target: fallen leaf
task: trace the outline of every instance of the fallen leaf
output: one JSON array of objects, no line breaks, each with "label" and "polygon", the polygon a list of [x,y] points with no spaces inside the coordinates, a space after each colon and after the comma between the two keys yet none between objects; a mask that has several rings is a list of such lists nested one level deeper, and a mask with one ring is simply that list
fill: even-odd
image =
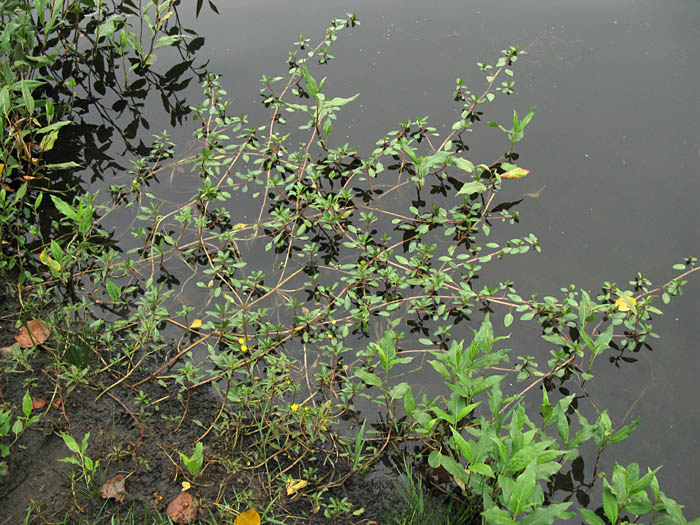
[{"label": "fallen leaf", "polygon": [[62,400],[60,397],[56,397],[58,398],[55,398],[52,404],[52,407],[55,408],[60,408],[62,404]]},{"label": "fallen leaf", "polygon": [[50,332],[47,326],[41,320],[29,320],[26,325],[21,327],[18,334],[15,335],[15,339],[21,348],[32,348],[43,343],[48,339]]},{"label": "fallen leaf", "polygon": [[163,498],[158,492],[154,492],[150,498],[150,502],[153,508],[157,508]]},{"label": "fallen leaf", "polygon": [[20,348],[18,344],[16,343],[14,344],[9,346],[3,347],[0,348],[0,356],[4,357],[8,357],[14,353],[14,352]]},{"label": "fallen leaf", "polygon": [[198,319],[196,319],[192,321],[188,328],[195,329],[202,327],[203,323],[202,320]]},{"label": "fallen leaf", "polygon": [[181,483],[182,489],[180,490],[185,491],[186,491],[190,489],[191,488],[191,484],[189,482],[185,481],[184,481]]},{"label": "fallen leaf", "polygon": [[287,496],[293,495],[299,491],[307,486],[307,480],[299,480],[289,479],[286,484],[286,488]]},{"label": "fallen leaf", "polygon": [[239,515],[234,521],[234,525],[261,525],[260,517],[256,510],[252,509],[249,509]]},{"label": "fallen leaf", "polygon": [[180,492],[170,503],[167,508],[167,516],[176,524],[188,524],[195,520],[197,515],[197,506],[192,496],[189,492]]},{"label": "fallen leaf", "polygon": [[102,486],[100,490],[100,493],[103,499],[107,499],[111,498],[122,504],[126,495],[125,486],[126,479],[122,474],[118,474],[106,481]]},{"label": "fallen leaf", "polygon": [[40,398],[36,398],[32,397],[32,408],[33,410],[37,410],[42,408],[46,406],[46,402],[44,399]]}]

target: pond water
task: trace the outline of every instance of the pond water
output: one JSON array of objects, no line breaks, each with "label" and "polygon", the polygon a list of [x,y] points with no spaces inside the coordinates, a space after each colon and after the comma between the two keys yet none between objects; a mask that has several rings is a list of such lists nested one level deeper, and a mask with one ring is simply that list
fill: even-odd
[{"label": "pond water", "polygon": [[[686,256],[700,254],[700,132],[700,69],[696,68],[700,37],[700,3],[694,0],[527,1],[420,2],[416,1],[278,2],[258,1],[219,2],[220,17],[205,11],[190,23],[206,39],[199,58],[211,59],[207,69],[218,74],[232,101],[233,114],[247,113],[252,123],[263,124],[269,114],[259,102],[259,77],[286,73],[287,52],[301,33],[316,40],[331,20],[350,11],[358,13],[361,27],[343,34],[331,50],[336,59],[321,73],[329,77],[326,92],[345,97],[360,92],[360,99],[346,107],[335,127],[349,136],[335,138],[368,151],[375,141],[404,120],[429,114],[431,124],[443,132],[457,117],[458,106],[451,100],[456,76],[472,87],[481,86],[483,76],[475,65],[477,61],[495,62],[500,50],[518,42],[528,52],[515,66],[516,92],[509,98],[499,97],[485,118],[508,124],[514,105],[521,115],[537,105],[535,117],[518,148],[520,165],[531,170],[531,175],[508,186],[504,193],[513,200],[540,190],[538,198],[527,198],[520,204],[520,224],[496,228],[508,238],[536,233],[544,251],[506,259],[492,268],[488,281],[512,279],[523,297],[533,292],[555,295],[570,282],[595,294],[605,280],[615,282],[623,289],[639,270],[658,285],[674,277],[670,267]],[[698,453],[700,364],[697,323],[700,318],[700,283],[695,276],[654,325],[661,338],[633,356],[637,362],[615,365],[598,360],[590,400],[597,407],[608,407],[616,427],[643,413],[642,423],[630,438],[606,455],[626,464],[638,460],[642,469],[664,465],[659,476],[662,490],[686,506],[688,518],[700,515],[700,457]],[[501,131],[483,128],[471,138],[469,158],[478,162],[495,160],[507,146]],[[516,326],[510,345],[516,352],[541,343],[534,329]],[[192,138],[190,125],[172,130],[177,143],[184,144]],[[158,113],[150,118],[152,131],[171,127]],[[201,95],[193,84],[187,102],[196,103]],[[602,469],[612,471],[610,463],[603,462]]]}]

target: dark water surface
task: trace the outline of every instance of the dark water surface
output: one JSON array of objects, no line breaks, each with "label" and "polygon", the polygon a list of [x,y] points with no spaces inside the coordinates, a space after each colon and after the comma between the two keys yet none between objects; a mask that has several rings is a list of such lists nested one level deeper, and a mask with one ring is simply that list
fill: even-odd
[{"label": "dark water surface", "polygon": [[[522,222],[514,227],[498,226],[493,233],[512,239],[533,232],[540,238],[544,252],[507,259],[491,267],[487,282],[513,279],[520,294],[559,295],[559,288],[572,283],[595,294],[606,280],[624,289],[639,270],[658,285],[672,278],[671,266],[687,255],[700,255],[700,134],[697,127],[700,120],[700,3],[695,0],[643,1],[456,1],[432,3],[413,1],[258,1],[216,2],[222,16],[205,13],[191,23],[207,41],[199,56],[212,59],[208,69],[218,74],[232,101],[232,114],[247,113],[252,123],[263,124],[269,113],[259,104],[260,76],[285,74],[287,53],[301,33],[317,41],[332,18],[357,11],[362,26],[342,33],[331,50],[336,60],[316,74],[329,76],[325,92],[344,97],[359,92],[361,97],[339,116],[335,140],[360,146],[365,154],[376,141],[402,121],[426,114],[441,133],[457,118],[458,105],[452,101],[455,77],[462,77],[476,93],[483,85],[483,74],[477,70],[476,61],[495,62],[501,50],[516,42],[529,51],[515,66],[516,93],[487,107],[486,119],[508,123],[514,105],[522,116],[533,104],[538,110],[519,147],[520,165],[532,171],[527,178],[511,183],[501,195],[512,201],[544,187],[537,199],[526,198],[519,207]],[[696,276],[654,325],[662,339],[649,341],[653,348],[632,355],[638,362],[616,365],[598,359],[590,389],[594,406],[607,407],[616,427],[643,413],[641,425],[627,441],[610,449],[605,456],[625,464],[638,460],[642,469],[664,465],[659,475],[662,490],[686,506],[688,518],[700,515],[700,454],[698,449],[700,382],[700,279]],[[476,163],[494,161],[507,147],[505,136],[497,129],[480,127],[470,139],[470,159]],[[533,327],[516,327],[510,344],[517,354],[542,345]],[[192,138],[187,125],[173,134],[180,144]],[[151,130],[170,127],[155,116]],[[192,89],[191,103],[199,101],[199,91]],[[604,460],[601,468],[610,472],[613,466]]]}]

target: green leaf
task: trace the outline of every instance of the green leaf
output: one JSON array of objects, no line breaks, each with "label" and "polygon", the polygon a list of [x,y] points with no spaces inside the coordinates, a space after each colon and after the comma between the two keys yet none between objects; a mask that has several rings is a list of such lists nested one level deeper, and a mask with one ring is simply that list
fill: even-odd
[{"label": "green leaf", "polygon": [[51,198],[55,206],[59,212],[68,218],[78,223],[78,215],[75,209],[74,209],[67,203],[55,195],[51,195]]},{"label": "green leaf", "polygon": [[82,467],[82,463],[77,458],[73,457],[64,457],[66,458],[61,458],[57,460],[61,462],[74,464]]},{"label": "green leaf", "polygon": [[20,81],[20,86],[25,106],[27,109],[28,113],[33,114],[35,106],[35,102],[31,94],[29,83],[26,81]]},{"label": "green leaf", "polygon": [[571,512],[566,512],[566,509],[571,505],[571,501],[566,503],[550,504],[549,506],[536,508],[533,512],[527,515],[520,520],[521,525],[550,525],[557,520],[574,518],[575,514]]},{"label": "green leaf", "polygon": [[485,518],[485,523],[489,524],[500,525],[517,525],[518,522],[515,521],[508,512],[495,506],[490,508],[486,511],[482,512],[482,516]]},{"label": "green leaf", "polygon": [[636,492],[643,491],[650,485],[652,481],[655,477],[655,473],[659,470],[660,467],[653,470],[648,469],[648,472],[638,480],[633,483],[629,489],[630,496],[633,496]]},{"label": "green leaf", "polygon": [[462,456],[466,459],[471,463],[473,460],[472,448],[470,443],[466,441],[462,435],[453,427],[451,425],[450,429],[454,440]]},{"label": "green leaf", "polygon": [[29,391],[25,391],[25,393],[23,399],[22,408],[24,415],[28,418],[31,414],[33,406],[32,400]]},{"label": "green leaf", "polygon": [[324,107],[331,107],[335,108],[337,107],[341,107],[357,99],[359,93],[347,98],[339,97],[335,97],[331,99],[324,102]]},{"label": "green leaf", "polygon": [[507,464],[506,467],[507,472],[514,473],[520,471],[532,462],[532,460],[536,458],[535,448],[530,445],[526,445],[515,453],[510,459]]},{"label": "green leaf", "polygon": [[82,166],[81,165],[73,161],[69,161],[69,162],[58,163],[46,164],[45,163],[44,168],[49,169],[64,169],[79,168]]},{"label": "green leaf", "polygon": [[645,514],[649,512],[654,508],[650,501],[646,500],[629,501],[625,506],[625,511],[633,514],[638,516]]},{"label": "green leaf", "polygon": [[452,164],[461,170],[471,173],[474,171],[474,166],[472,162],[466,159],[459,157],[453,157],[451,160]]},{"label": "green leaf", "polygon": [[682,512],[682,506],[680,505],[674,500],[668,497],[661,493],[661,499],[664,505],[666,511],[675,522],[680,525],[684,525],[686,522]]},{"label": "green leaf", "polygon": [[105,284],[107,292],[112,301],[117,301],[121,298],[122,288],[109,279],[108,278]]},{"label": "green leaf", "polygon": [[82,451],[73,437],[63,432],[59,434],[63,440],[67,447],[73,452],[80,455]]},{"label": "green leaf", "polygon": [[12,426],[12,431],[17,437],[24,429],[24,424],[22,420],[20,419],[16,419]]},{"label": "green leaf", "polygon": [[187,456],[181,452],[178,452],[182,460],[192,477],[196,477],[201,469],[203,462],[203,446],[201,441],[195,445],[195,448],[191,457]]},{"label": "green leaf", "polygon": [[513,321],[513,317],[512,313],[508,312],[504,317],[504,325],[505,327],[509,327],[512,323]]},{"label": "green leaf", "polygon": [[319,87],[317,83],[310,73],[306,65],[304,65],[301,70],[303,76],[305,80],[307,90],[312,97],[316,98],[320,92]]},{"label": "green leaf", "polygon": [[381,387],[382,383],[381,379],[375,375],[358,368],[354,369],[354,374],[365,382],[366,384],[374,386]]},{"label": "green leaf", "polygon": [[623,427],[613,434],[610,439],[610,443],[617,443],[622,441],[628,437],[636,428],[639,424],[641,420],[641,414],[631,423]]},{"label": "green leaf", "polygon": [[416,404],[415,399],[412,392],[412,390],[409,386],[404,393],[404,409],[406,413],[410,416],[413,412],[415,408]]},{"label": "green leaf", "polygon": [[482,183],[478,181],[474,181],[463,184],[459,190],[456,195],[465,195],[463,194],[469,195],[477,193],[482,193],[486,190],[486,186]]},{"label": "green leaf", "polygon": [[26,182],[22,184],[22,185],[19,189],[15,195],[15,202],[19,202],[26,194],[28,187],[28,183]]},{"label": "green leaf", "polygon": [[489,465],[482,463],[473,463],[468,466],[468,470],[473,473],[479,474],[487,477],[494,478],[495,474]]},{"label": "green leaf", "polygon": [[175,43],[182,39],[182,35],[175,35],[171,36],[164,36],[159,38],[155,44],[154,50],[165,47],[170,46]]},{"label": "green leaf", "polygon": [[605,515],[609,519],[611,523],[616,524],[618,517],[618,501],[616,497],[613,493],[609,484],[606,479],[604,482],[605,483],[603,491],[603,507]]},{"label": "green leaf", "polygon": [[411,160],[414,164],[418,164],[418,158],[416,155],[414,150],[409,146],[407,141],[405,140],[407,139],[402,139],[400,143],[401,148]]},{"label": "green leaf", "polygon": [[517,477],[510,497],[509,504],[513,514],[513,516],[516,516],[526,508],[529,500],[534,491],[536,483],[535,478],[535,472],[536,460],[533,460],[524,471]]},{"label": "green leaf", "polygon": [[605,525],[605,521],[597,515],[592,511],[588,509],[584,508],[578,509],[582,516],[586,521],[590,525]]},{"label": "green leaf", "polygon": [[593,355],[596,356],[606,350],[609,346],[613,336],[614,327],[611,322],[604,332],[600,334],[596,340],[593,351]]}]

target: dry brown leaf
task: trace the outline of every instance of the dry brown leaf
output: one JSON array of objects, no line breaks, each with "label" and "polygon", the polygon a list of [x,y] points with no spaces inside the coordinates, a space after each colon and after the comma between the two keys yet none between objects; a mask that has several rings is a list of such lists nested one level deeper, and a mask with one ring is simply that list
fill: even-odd
[{"label": "dry brown leaf", "polygon": [[60,408],[62,404],[62,400],[60,397],[56,397],[53,402],[52,405],[53,408]]},{"label": "dry brown leaf", "polygon": [[122,504],[126,495],[125,486],[126,479],[122,474],[118,474],[105,482],[100,489],[100,493],[103,499],[111,498]]},{"label": "dry brown leaf", "polygon": [[244,512],[237,517],[234,522],[234,525],[261,525],[260,517],[256,510],[250,509]]},{"label": "dry brown leaf", "polygon": [[192,495],[188,492],[180,492],[170,503],[167,508],[167,516],[176,524],[188,524],[195,520],[197,515],[197,506]]},{"label": "dry brown leaf", "polygon": [[46,324],[39,320],[31,320],[27,322],[26,326],[22,326],[19,331],[14,337],[21,348],[32,348],[35,346],[42,344],[48,339],[50,332]]},{"label": "dry brown leaf", "polygon": [[46,402],[44,399],[40,398],[36,398],[32,397],[32,409],[34,410],[38,410],[43,408],[46,406]]},{"label": "dry brown leaf", "polygon": [[3,347],[0,348],[0,356],[4,357],[8,357],[14,353],[18,348],[19,350],[19,346],[16,342],[15,344],[9,346]]}]

